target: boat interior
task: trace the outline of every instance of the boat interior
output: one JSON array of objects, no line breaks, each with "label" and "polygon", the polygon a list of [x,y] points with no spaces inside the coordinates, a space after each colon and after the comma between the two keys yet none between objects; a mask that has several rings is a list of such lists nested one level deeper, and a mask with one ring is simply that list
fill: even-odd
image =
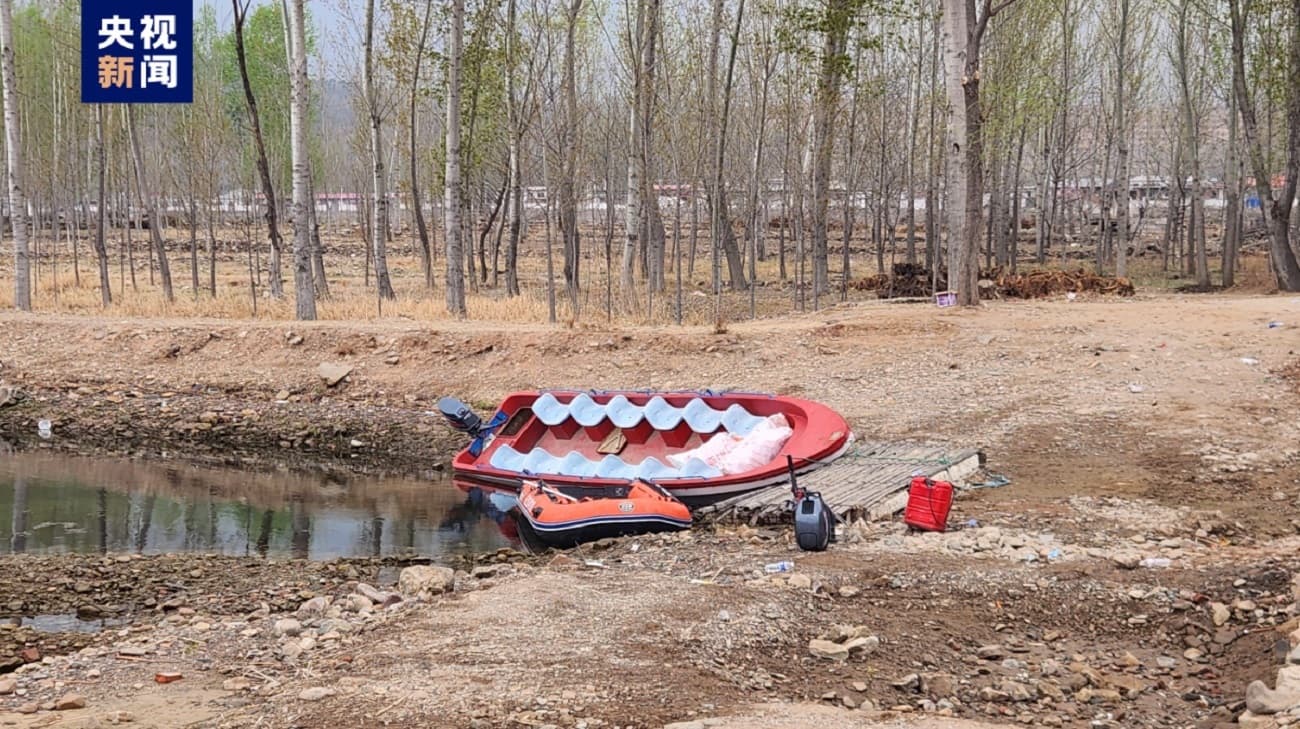
[{"label": "boat interior", "polygon": [[601,402],[582,392],[564,402],[548,391],[512,413],[487,450],[488,463],[495,468],[524,473],[656,481],[668,479],[694,479],[716,477],[723,473],[716,467],[694,457],[679,465],[667,456],[692,450],[722,431],[744,437],[771,413],[756,414],[737,402],[720,411],[698,396],[654,396],[639,404],[620,394]]}]

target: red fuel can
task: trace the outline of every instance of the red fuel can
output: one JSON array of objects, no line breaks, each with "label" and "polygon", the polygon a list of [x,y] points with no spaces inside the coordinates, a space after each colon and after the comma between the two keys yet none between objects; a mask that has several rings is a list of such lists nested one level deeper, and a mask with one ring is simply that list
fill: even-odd
[{"label": "red fuel can", "polygon": [[924,476],[915,476],[912,480],[907,504],[904,514],[904,522],[911,528],[928,531],[945,531],[953,496],[953,487],[950,482],[933,480]]}]

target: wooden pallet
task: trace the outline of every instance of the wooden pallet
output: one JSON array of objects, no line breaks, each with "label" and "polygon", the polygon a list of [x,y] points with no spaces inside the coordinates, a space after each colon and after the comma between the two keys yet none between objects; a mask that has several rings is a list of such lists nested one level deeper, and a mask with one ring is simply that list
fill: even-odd
[{"label": "wooden pallet", "polygon": [[[834,462],[798,478],[799,485],[806,490],[819,492],[840,520],[878,519],[892,515],[905,507],[910,480],[916,473],[959,484],[978,470],[983,460],[982,454],[974,450],[956,450],[940,445],[874,442],[859,442]],[[788,521],[790,517],[785,505],[791,496],[787,483],[743,494],[699,510],[697,515],[716,521],[767,524]]]}]

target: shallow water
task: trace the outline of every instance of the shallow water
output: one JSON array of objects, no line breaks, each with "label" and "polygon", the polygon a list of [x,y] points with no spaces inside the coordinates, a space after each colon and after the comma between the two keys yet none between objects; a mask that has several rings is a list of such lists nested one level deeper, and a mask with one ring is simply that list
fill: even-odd
[{"label": "shallow water", "polygon": [[434,557],[450,553],[490,551],[512,543],[500,526],[501,514],[488,503],[455,488],[450,480],[434,481],[332,474],[259,473],[176,464],[86,458],[43,452],[0,453],[0,553],[94,553],[117,552],[158,553],[194,552],[321,559],[406,554]]},{"label": "shallow water", "polygon": [[49,614],[26,617],[17,617],[0,620],[0,624],[6,622],[13,625],[29,627],[39,632],[54,633],[79,632],[86,633],[94,633],[105,629],[129,624],[130,620],[112,619],[83,619],[74,614],[68,614]]}]

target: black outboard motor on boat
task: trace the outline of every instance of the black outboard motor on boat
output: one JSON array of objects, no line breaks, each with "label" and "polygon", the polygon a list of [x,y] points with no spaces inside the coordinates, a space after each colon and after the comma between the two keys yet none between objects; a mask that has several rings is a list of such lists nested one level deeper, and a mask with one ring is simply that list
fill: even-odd
[{"label": "black outboard motor on boat", "polygon": [[482,419],[467,405],[458,399],[451,397],[444,397],[439,400],[438,406],[439,410],[453,428],[467,434],[472,438],[478,438],[483,428]]},{"label": "black outboard motor on boat", "polygon": [[790,503],[794,511],[795,534],[797,543],[800,549],[806,551],[824,551],[835,538],[834,530],[835,516],[818,492],[808,492],[798,486],[793,459],[791,455],[787,457],[793,501]]}]

